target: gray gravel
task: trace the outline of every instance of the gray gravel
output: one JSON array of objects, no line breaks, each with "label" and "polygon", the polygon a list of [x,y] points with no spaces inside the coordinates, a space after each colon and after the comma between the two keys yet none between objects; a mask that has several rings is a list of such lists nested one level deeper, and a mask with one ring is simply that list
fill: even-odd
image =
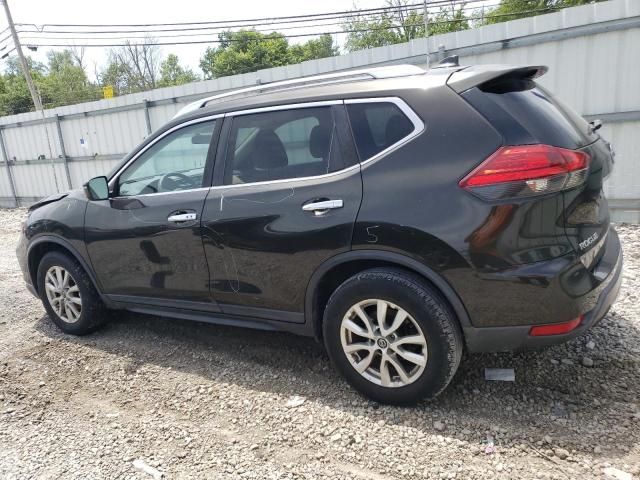
[{"label": "gray gravel", "polygon": [[[63,335],[49,322],[40,303],[25,291],[14,253],[22,211],[0,210],[0,321],[0,479],[51,478],[106,479],[199,478],[295,479],[488,478],[629,478],[640,473],[640,227],[618,226],[626,254],[623,293],[607,317],[587,335],[546,351],[466,356],[452,384],[438,400],[411,408],[379,406],[354,393],[331,368],[325,352],[313,340],[280,333],[260,332],[121,313],[102,331],[83,339]],[[515,368],[516,383],[484,381],[484,368]]]}]

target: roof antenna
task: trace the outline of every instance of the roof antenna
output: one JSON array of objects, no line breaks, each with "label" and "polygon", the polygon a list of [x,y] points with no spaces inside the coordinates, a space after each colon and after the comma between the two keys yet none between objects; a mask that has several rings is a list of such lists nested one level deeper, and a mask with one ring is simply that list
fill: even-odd
[{"label": "roof antenna", "polygon": [[444,58],[436,64],[433,68],[440,68],[455,67],[459,66],[459,56],[457,55],[453,55]]}]

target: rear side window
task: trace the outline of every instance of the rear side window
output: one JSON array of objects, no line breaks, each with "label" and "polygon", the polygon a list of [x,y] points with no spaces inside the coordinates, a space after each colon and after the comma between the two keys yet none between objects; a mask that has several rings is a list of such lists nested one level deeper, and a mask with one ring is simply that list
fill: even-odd
[{"label": "rear side window", "polygon": [[316,107],[277,111],[237,116],[233,120],[226,157],[224,184],[226,185],[315,176],[331,172],[333,164],[339,164],[337,157],[339,151],[335,129],[335,123],[331,107]]},{"label": "rear side window", "polygon": [[414,128],[413,124],[396,104],[386,102],[377,103],[355,103],[346,105],[356,145],[361,161],[365,161],[406,137],[413,132]]}]

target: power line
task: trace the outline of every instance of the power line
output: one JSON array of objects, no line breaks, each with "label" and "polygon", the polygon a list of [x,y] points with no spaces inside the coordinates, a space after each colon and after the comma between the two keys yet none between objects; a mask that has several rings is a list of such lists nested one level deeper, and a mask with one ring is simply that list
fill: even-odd
[{"label": "power line", "polygon": [[[293,23],[297,21],[305,21],[300,19],[304,19],[311,20],[326,16],[346,16],[350,14],[360,15],[365,14],[378,13],[406,8],[422,7],[422,3],[415,3],[401,6],[390,6],[353,10],[347,10],[335,12],[316,13],[312,14],[271,17],[231,20],[164,23],[130,24],[41,24],[42,29],[48,26],[55,27],[142,27],[165,26],[196,25],[215,25],[231,23],[239,23],[260,22],[260,24],[269,23]],[[436,0],[431,2],[429,6],[451,6],[451,0]],[[464,3],[478,3],[485,0],[468,0]],[[18,23],[15,25],[26,26],[38,26],[34,24]]]},{"label": "power line", "polygon": [[[229,22],[220,24],[219,26],[203,26],[189,27],[183,26],[188,24],[172,24],[175,25],[184,25],[180,28],[154,28],[146,30],[142,30],[133,28],[136,25],[128,25],[132,28],[113,30],[45,30],[46,26],[54,26],[52,25],[45,25],[40,28],[33,24],[20,24],[23,26],[32,26],[36,28],[36,31],[22,29],[19,33],[26,33],[38,35],[59,34],[137,34],[164,32],[183,32],[211,30],[226,30],[238,28],[255,27],[265,27],[264,31],[260,29],[256,31],[266,32],[275,30],[286,30],[306,28],[313,26],[334,26],[343,23],[325,23],[317,25],[317,22],[322,22],[328,20],[332,20],[349,19],[350,17],[339,12],[331,16],[318,19],[309,19],[277,22],[277,24],[305,23],[310,25],[301,25],[267,28],[264,23],[239,23],[243,20],[230,21],[236,25],[231,25]],[[422,7],[414,7],[407,5],[409,8],[401,7],[406,11],[414,12],[422,10]],[[477,10],[478,7],[465,6],[460,9],[464,11]],[[109,27],[109,25],[93,25],[93,27]],[[468,0],[474,3],[487,0]],[[493,7],[500,4],[484,5],[487,7]],[[68,25],[68,27],[76,28],[74,26]],[[185,34],[186,37],[192,34]],[[221,22],[211,22],[212,24]],[[141,25],[146,27],[151,25]]]},{"label": "power line", "polygon": [[[100,33],[104,34],[104,31],[90,37],[76,36],[59,36],[57,32],[43,32],[37,35],[33,35],[37,32],[24,31],[20,31],[28,35],[21,35],[22,39],[39,40],[107,40],[118,39],[118,37],[111,36],[100,36]],[[216,35],[230,30],[217,30],[194,33],[189,33],[167,34],[163,33],[157,34],[157,31],[149,30],[141,30],[125,32],[130,35],[138,35],[128,39],[144,39],[150,35],[155,39],[192,37]],[[324,27],[343,26],[344,22],[338,23],[327,23],[311,25],[306,25],[290,27],[281,27],[276,30],[270,29],[266,30],[252,29],[252,31],[265,34],[275,33],[279,33],[285,30],[324,28]],[[437,21],[433,19],[430,23],[436,25],[440,24],[462,22],[477,18],[475,17],[466,17],[459,19]],[[420,26],[424,23],[416,24],[407,23],[400,25],[388,27],[392,29],[406,27]],[[58,32],[61,34],[73,34],[78,33],[80,36],[86,32]],[[315,33],[309,33],[306,35],[319,35],[332,32],[317,32]],[[285,35],[288,38],[297,36],[293,34]]]},{"label": "power line", "polygon": [[[31,46],[54,47],[114,47],[125,46],[133,44],[141,46],[162,45],[178,45],[223,43],[237,41],[233,39],[220,40],[208,39],[206,40],[201,40],[162,42],[150,41],[138,43],[133,42],[115,43],[106,43],[76,44],[37,43],[29,42]],[[292,38],[313,37],[323,35],[330,35],[350,33],[363,33],[371,31],[376,31],[394,29],[405,27],[414,27],[423,26],[422,22],[419,23],[389,26],[384,26],[366,29],[348,29],[336,31],[329,31],[299,34],[283,35],[276,32],[272,35],[266,34],[265,36],[256,38],[255,41],[267,41],[279,38]],[[494,18],[511,17],[529,13],[538,13],[554,11],[560,9],[557,7],[546,7],[548,8],[493,15],[489,18]],[[466,17],[458,19],[430,21],[430,25],[448,24],[461,23],[476,20],[486,19],[488,15],[482,17]],[[63,39],[90,41],[95,37],[72,37],[64,38],[48,37],[33,37],[36,41],[47,40],[54,41]],[[114,36],[113,40],[121,40]]]},{"label": "power line", "polygon": [[[252,25],[236,25],[238,26],[212,27],[200,27],[192,29],[169,29],[147,30],[109,31],[48,31],[36,32],[24,30],[18,32],[26,34],[22,38],[36,39],[67,40],[79,39],[82,37],[66,37],[58,36],[69,34],[74,35],[91,34],[90,38],[84,37],[88,40],[94,39],[107,40],[117,38],[112,36],[124,33],[128,35],[151,35],[156,38],[167,38],[194,37],[208,35],[215,35],[227,31],[231,28],[244,28]],[[307,29],[336,26],[341,26],[345,22],[320,23],[315,22],[311,25],[300,25],[280,27],[276,29],[251,29],[259,33],[266,33],[279,32],[287,30]],[[192,32],[194,29],[199,33],[190,33],[166,34],[163,32],[172,32],[179,31]],[[477,7],[469,8],[468,7],[461,10],[477,10]],[[493,7],[499,5],[500,4],[484,5],[487,7]],[[208,30],[203,33],[199,30]],[[145,38],[137,36],[133,38]],[[99,36],[101,35],[110,35],[108,36]],[[318,21],[324,21],[324,19]]]}]

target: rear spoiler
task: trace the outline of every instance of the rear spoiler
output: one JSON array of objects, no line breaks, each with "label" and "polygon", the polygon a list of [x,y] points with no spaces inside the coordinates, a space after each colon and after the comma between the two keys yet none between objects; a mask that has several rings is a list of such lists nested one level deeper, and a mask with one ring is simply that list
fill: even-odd
[{"label": "rear spoiler", "polygon": [[535,66],[519,66],[497,65],[478,65],[476,66],[471,66],[453,73],[448,79],[447,84],[455,91],[459,93],[492,80],[503,78],[510,78],[531,79],[539,77],[543,75],[548,71],[548,67],[543,65]]}]

